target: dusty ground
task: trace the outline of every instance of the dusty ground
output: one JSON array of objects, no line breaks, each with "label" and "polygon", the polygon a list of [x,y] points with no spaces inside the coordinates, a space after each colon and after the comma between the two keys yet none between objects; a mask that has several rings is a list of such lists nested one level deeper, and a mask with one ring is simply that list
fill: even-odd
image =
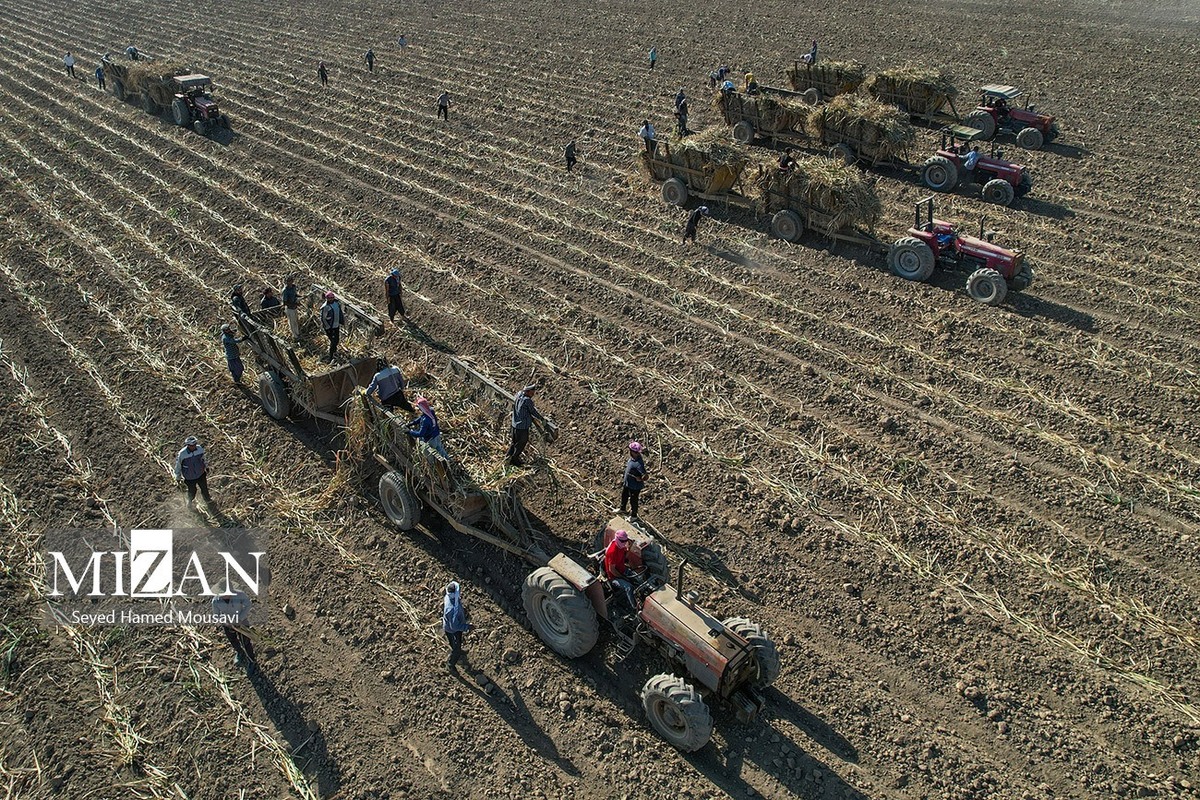
[{"label": "dusty ground", "polygon": [[[664,797],[1077,798],[1197,796],[1200,448],[1196,425],[1200,236],[1192,158],[1199,11],[1189,2],[1145,12],[1127,3],[967,3],[722,7],[697,2],[564,4],[308,2],[66,4],[60,0],[10,0],[0,7],[0,398],[0,508],[4,516],[0,785],[17,797]],[[396,330],[385,342],[397,360],[437,346],[470,356],[505,384],[544,383],[541,406],[565,428],[551,455],[561,487],[527,499],[562,548],[578,553],[612,506],[624,442],[637,436],[652,447],[643,515],[661,527],[716,612],[760,620],[781,645],[785,666],[764,718],[744,726],[719,713],[713,743],[690,757],[667,748],[646,725],[635,692],[660,667],[650,656],[618,663],[607,646],[574,663],[554,657],[527,630],[518,590],[524,566],[439,527],[399,535],[376,507],[372,482],[317,503],[334,472],[335,435],[305,420],[277,425],[229,381],[215,336],[227,287],[297,273],[373,302],[386,267],[406,269],[417,341]],[[940,198],[940,215],[973,225],[980,216],[1032,255],[1039,282],[998,309],[972,304],[955,274],[911,286],[859,251],[771,241],[753,218],[719,208],[691,250],[676,243],[682,220],[633,169],[636,125],[647,115],[667,129],[672,94],[682,84],[693,97],[693,128],[709,123],[704,76],[721,59],[775,84],[814,35],[830,57],[949,64],[964,90],[988,80],[1024,85],[1063,122],[1062,144],[1022,156],[1037,175],[1033,196],[1005,211],[966,197]],[[168,474],[180,438],[193,432],[208,444],[220,508],[207,523],[263,525],[274,533],[274,603],[295,607],[294,620],[278,613],[260,679],[237,672],[219,631],[41,630],[31,585],[42,530],[63,526],[192,524]],[[100,54],[133,43],[150,53],[188,57],[215,77],[235,129],[231,140],[207,141],[98,92],[89,77]],[[436,625],[441,585],[462,579],[480,629],[468,641],[471,681],[448,678]],[[922,191],[910,178],[882,177],[886,238],[899,235]],[[585,155],[577,176],[562,173],[561,146],[575,134]],[[445,86],[457,99],[449,124],[435,122],[433,98]],[[66,49],[81,57],[74,82],[60,68]],[[316,60],[330,64],[330,88],[317,85]],[[374,76],[360,62],[368,45],[378,54]],[[651,43],[661,55],[652,74],[643,61]]]}]

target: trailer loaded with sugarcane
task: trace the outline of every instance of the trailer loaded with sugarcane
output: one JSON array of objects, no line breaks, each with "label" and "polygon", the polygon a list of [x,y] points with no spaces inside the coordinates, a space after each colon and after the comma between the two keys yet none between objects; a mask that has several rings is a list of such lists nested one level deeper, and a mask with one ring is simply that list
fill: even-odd
[{"label": "trailer loaded with sugarcane", "polygon": [[865,79],[864,66],[858,62],[821,61],[815,64],[797,60],[787,72],[788,78],[793,91],[798,93],[810,105],[814,106],[838,96],[856,91]]}]

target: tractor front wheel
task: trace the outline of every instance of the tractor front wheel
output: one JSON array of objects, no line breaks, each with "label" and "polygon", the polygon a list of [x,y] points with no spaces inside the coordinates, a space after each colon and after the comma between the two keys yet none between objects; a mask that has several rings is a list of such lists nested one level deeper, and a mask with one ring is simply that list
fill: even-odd
[{"label": "tractor front wheel", "polygon": [[193,124],[193,129],[198,135],[205,136],[208,132],[208,126],[206,122],[202,120],[196,120]]},{"label": "tractor front wheel", "polygon": [[890,248],[887,259],[888,265],[892,272],[896,275],[907,280],[922,282],[927,280],[931,276],[935,266],[935,260],[933,252],[926,243],[914,237],[902,237]]},{"label": "tractor front wheel", "polygon": [[802,98],[808,105],[815,106],[819,105],[822,99],[822,95],[820,90],[814,87],[805,90],[802,94]]},{"label": "tractor front wheel", "polygon": [[743,120],[734,125],[732,131],[732,138],[736,143],[744,145],[750,145],[753,141],[755,137],[755,131],[754,127],[750,122]]},{"label": "tractor front wheel", "polygon": [[686,185],[680,178],[670,178],[662,184],[662,196],[664,201],[671,205],[681,207],[687,203],[689,193]]},{"label": "tractor front wheel", "polygon": [[922,169],[922,181],[927,187],[940,192],[948,192],[954,189],[958,183],[958,171],[956,165],[949,159],[943,156],[933,156],[926,161]]},{"label": "tractor front wheel", "polygon": [[260,399],[265,412],[273,419],[282,420],[290,414],[290,400],[282,382],[271,371],[263,371],[258,377]]},{"label": "tractor front wheel", "polygon": [[231,128],[228,116],[223,113],[220,117],[220,125],[227,130]]},{"label": "tractor front wheel", "polygon": [[550,567],[542,567],[530,574],[524,583],[522,591],[523,605],[536,633],[548,646],[565,657],[572,658],[583,656],[593,648],[599,636],[599,625],[595,610],[588,598],[569,583]]},{"label": "tractor front wheel", "polygon": [[792,243],[798,242],[804,234],[804,222],[795,211],[785,209],[775,213],[771,220],[771,231],[776,237]]},{"label": "tractor front wheel", "polygon": [[172,114],[175,124],[181,127],[188,125],[191,115],[187,104],[185,100],[181,98],[176,98],[172,104]]},{"label": "tractor front wheel", "polygon": [[998,178],[986,182],[982,190],[982,197],[985,201],[1004,206],[1009,206],[1015,198],[1015,191],[1012,185],[1008,181]]},{"label": "tractor front wheel", "polygon": [[756,688],[763,689],[773,684],[780,674],[781,668],[779,653],[776,645],[765,633],[759,625],[746,618],[731,618],[724,621],[724,626],[746,639],[750,644],[756,660],[757,673],[751,684]]},{"label": "tractor front wheel", "polygon": [[1009,284],[1010,290],[1019,292],[1023,291],[1029,287],[1034,281],[1034,273],[1031,267],[1027,264],[1023,264],[1011,280]]},{"label": "tractor front wheel", "polygon": [[1025,127],[1017,133],[1016,140],[1017,145],[1023,148],[1031,150],[1040,150],[1044,143],[1044,137],[1041,131],[1036,128],[1030,127]]},{"label": "tractor front wheel", "polygon": [[975,300],[986,305],[997,306],[1005,299],[1008,289],[1007,284],[998,271],[991,268],[984,267],[975,271],[968,279],[966,288],[969,295]]},{"label": "tractor front wheel", "polygon": [[380,478],[378,488],[381,506],[389,520],[400,529],[406,531],[416,527],[420,520],[421,510],[419,502],[407,485],[402,474],[395,471],[389,471]]},{"label": "tractor front wheel", "polygon": [[990,140],[995,136],[997,129],[997,124],[995,118],[987,110],[979,109],[968,114],[963,120],[962,124],[966,127],[977,129],[981,131],[981,138],[985,140]]},{"label": "tractor front wheel", "polygon": [[693,752],[705,746],[711,738],[713,723],[711,714],[701,695],[682,678],[667,674],[658,674],[646,682],[641,693],[643,706],[652,725],[670,744],[685,752]]}]

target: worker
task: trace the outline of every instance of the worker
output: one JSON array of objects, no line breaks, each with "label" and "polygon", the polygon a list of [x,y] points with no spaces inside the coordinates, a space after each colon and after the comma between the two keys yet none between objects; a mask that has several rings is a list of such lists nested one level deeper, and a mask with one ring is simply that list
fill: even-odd
[{"label": "worker", "polygon": [[630,610],[636,613],[637,608],[632,584],[630,580],[632,576],[627,566],[629,539],[627,531],[623,530],[617,530],[605,551],[603,565],[605,576],[615,588],[619,590],[626,601]]},{"label": "worker", "polygon": [[735,84],[730,80],[726,78],[721,85],[721,92],[724,94],[730,94],[736,91]]},{"label": "worker", "polygon": [[330,363],[334,362],[338,345],[340,340],[340,327],[344,320],[344,316],[341,305],[332,291],[328,291],[324,294],[325,299],[319,310],[319,315],[323,329],[330,342],[328,359]]},{"label": "worker", "polygon": [[525,385],[516,395],[511,423],[512,431],[512,438],[506,457],[509,464],[513,466],[521,466],[521,456],[528,443],[532,422],[535,418],[545,423],[545,419],[535,407],[535,395],[538,388],[536,384]]},{"label": "worker", "polygon": [[423,442],[445,461],[449,462],[449,457],[442,443],[440,433],[440,427],[429,400],[423,397],[416,397],[415,404],[420,412],[419,416],[410,422],[408,434]]},{"label": "worker", "polygon": [[124,52],[129,60],[133,61],[137,61],[140,55],[138,49],[134,46],[131,45],[126,48]]},{"label": "worker", "polygon": [[369,48],[365,55],[365,59],[368,66],[369,72],[373,72],[374,65],[375,61],[375,55],[372,49]]},{"label": "worker", "polygon": [[654,69],[658,60],[658,56],[656,48],[652,46],[649,52],[649,66],[650,70]]},{"label": "worker", "polygon": [[717,70],[712,70],[709,74],[710,89],[716,89],[720,81]]},{"label": "worker", "polygon": [[222,326],[222,341],[229,371],[235,383],[239,383],[244,373],[244,365],[240,357],[239,343],[244,342],[246,337],[238,338],[231,324],[225,322]]},{"label": "worker", "polygon": [[639,130],[638,135],[643,139],[646,153],[652,156],[655,152],[657,144],[655,137],[656,136],[654,128],[648,120],[643,120],[642,126]]},{"label": "worker", "polygon": [[437,113],[439,118],[444,119],[448,122],[448,111],[453,102],[446,89],[437,97]]},{"label": "worker", "polygon": [[75,76],[74,68],[76,61],[75,57],[69,52],[67,52],[63,60],[66,71],[69,77],[74,78]]},{"label": "worker", "polygon": [[269,317],[279,317],[282,304],[281,299],[277,296],[273,287],[265,287],[262,292],[262,296],[260,302],[260,307]]},{"label": "worker", "polygon": [[746,94],[753,95],[758,94],[759,89],[758,84],[753,73],[747,72],[744,77],[745,85],[744,90]]},{"label": "worker", "polygon": [[625,514],[627,502],[630,510],[630,519],[636,521],[639,513],[639,496],[647,478],[647,473],[643,454],[644,448],[638,441],[631,441],[628,445],[629,457],[626,463],[622,483],[622,492],[619,513]]},{"label": "worker", "polygon": [[564,156],[566,164],[566,168],[569,173],[572,172],[574,167],[577,162],[577,144],[575,139],[572,139],[564,149]]},{"label": "worker", "polygon": [[179,452],[176,459],[174,469],[175,478],[184,482],[186,486],[188,495],[187,506],[190,509],[194,507],[194,500],[198,490],[206,505],[212,505],[206,478],[207,468],[204,449],[199,443],[195,436],[190,436],[185,439],[184,446]]},{"label": "worker", "polygon": [[400,270],[393,267],[385,280],[385,295],[389,320],[394,323],[395,316],[398,312],[402,318],[406,316],[403,300],[403,290]]},{"label": "worker", "polygon": [[676,113],[677,121],[677,129],[679,137],[686,137],[690,132],[688,125],[688,104],[685,98],[682,102],[677,105]]},{"label": "worker", "polygon": [[407,47],[408,41],[407,35],[402,33],[398,37],[397,41],[397,45],[403,50]]},{"label": "worker", "polygon": [[787,148],[781,156],[779,160],[779,171],[784,174],[789,174],[796,168],[796,162],[793,154],[794,152],[792,148]]},{"label": "worker", "polygon": [[366,390],[367,396],[375,394],[382,405],[389,408],[399,407],[410,413],[417,413],[412,404],[408,401],[405,393],[406,381],[400,369],[387,363],[384,359],[378,358],[376,364],[377,370]]},{"label": "worker", "polygon": [[94,74],[97,82],[98,87],[101,91],[105,91],[105,74],[102,64],[97,66]]},{"label": "worker", "polygon": [[294,276],[289,275],[286,279],[282,295],[282,300],[285,314],[288,320],[290,330],[294,340],[299,341],[301,336],[298,314],[299,298]]},{"label": "worker", "polygon": [[723,82],[731,71],[730,67],[726,65],[720,65],[717,70],[717,78],[718,82]]},{"label": "worker", "polygon": [[251,314],[251,310],[243,294],[243,286],[239,284],[232,288],[230,296],[230,302],[234,309],[238,313]]},{"label": "worker", "polygon": [[687,243],[689,240],[694,244],[696,240],[697,230],[701,219],[709,215],[709,211],[708,207],[703,205],[692,211],[687,220],[683,237],[683,243]]},{"label": "worker", "polygon": [[325,63],[321,60],[318,67],[318,76],[323,87],[328,86],[328,72]]},{"label": "worker", "polygon": [[462,638],[464,633],[470,631],[473,627],[469,620],[469,614],[463,602],[460,586],[457,582],[452,581],[445,588],[442,613],[443,628],[450,646],[450,653],[448,658],[447,667],[450,672],[458,674],[456,665],[462,654]]},{"label": "worker", "polygon": [[675,106],[677,110],[680,105],[686,101],[686,96],[683,87],[680,87],[675,97]]},{"label": "worker", "polygon": [[963,163],[965,174],[965,182],[975,184],[975,170],[981,156],[978,146],[974,146],[971,150],[965,157]]},{"label": "worker", "polygon": [[801,57],[799,60],[811,66],[817,64],[818,45],[817,40],[813,39],[812,42],[810,52]]},{"label": "worker", "polygon": [[222,625],[223,631],[235,650],[235,665],[244,667],[250,675],[257,670],[256,660],[252,640],[243,630],[247,622],[252,603],[249,597],[242,591],[235,588],[227,578],[213,598],[212,604],[214,613]]}]

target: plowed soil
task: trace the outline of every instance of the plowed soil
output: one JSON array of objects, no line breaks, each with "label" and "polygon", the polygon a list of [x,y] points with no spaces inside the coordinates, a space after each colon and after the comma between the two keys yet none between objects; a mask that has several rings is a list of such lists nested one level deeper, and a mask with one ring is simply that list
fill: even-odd
[{"label": "plowed soil", "polygon": [[[179,798],[623,797],[1080,798],[1198,796],[1200,389],[1200,226],[1194,164],[1198,12],[1194,4],[979,2],[717,6],[698,2],[354,3],[5,0],[0,14],[0,506],[5,524],[0,588],[0,785],[10,797]],[[300,414],[282,425],[262,414],[250,372],[244,390],[231,384],[217,335],[230,285],[280,285],[288,272],[378,306],[391,267],[404,269],[411,323],[385,333],[384,352],[397,363],[445,350],[468,357],[504,386],[541,382],[540,408],[563,427],[558,443],[542,449],[556,480],[524,500],[555,547],[579,557],[612,511],[627,440],[645,441],[653,474],[641,504],[711,610],[760,622],[780,646],[784,669],[760,718],[744,725],[719,708],[712,743],[690,756],[669,748],[646,723],[637,692],[664,665],[647,651],[621,661],[609,639],[575,662],[556,657],[531,633],[519,597],[527,566],[428,517],[418,531],[399,533],[379,510],[373,473],[331,492],[340,437]],[[950,67],[969,107],[975,85],[1016,83],[1059,119],[1063,138],[1040,152],[1005,149],[1034,172],[1033,194],[1004,210],[964,193],[938,197],[938,215],[973,230],[980,219],[1030,256],[1038,281],[995,309],[971,302],[953,271],[920,285],[898,280],[864,247],[771,240],[762,218],[715,202],[694,247],[678,243],[684,219],[635,168],[641,119],[670,130],[673,95],[681,85],[692,99],[692,129],[719,124],[707,101],[707,73],[721,61],[774,86],[814,36],[826,57]],[[273,617],[255,679],[238,670],[220,630],[43,629],[38,605],[40,536],[53,527],[257,525],[273,533]],[[210,73],[234,129],[207,139],[99,91],[91,75],[101,55],[130,45]],[[192,433],[207,445],[218,509],[189,513],[169,474],[180,440]],[[442,586],[459,579],[475,616],[462,680],[447,674],[439,617]],[[882,240],[902,236],[924,191],[914,174],[881,175]],[[561,149],[574,135],[583,154],[574,175],[564,172]],[[455,99],[448,123],[436,120],[435,96],[445,87]],[[922,128],[914,162],[936,149],[936,133]],[[60,63],[68,49],[80,59],[72,81]]]}]

